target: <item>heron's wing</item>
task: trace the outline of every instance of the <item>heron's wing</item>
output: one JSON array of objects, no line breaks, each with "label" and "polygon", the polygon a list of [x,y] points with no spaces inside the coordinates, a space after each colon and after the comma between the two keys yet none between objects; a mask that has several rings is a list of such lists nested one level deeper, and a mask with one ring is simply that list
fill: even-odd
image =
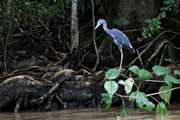
[{"label": "heron's wing", "polygon": [[120,47],[122,46],[122,47],[127,49],[131,51],[133,50],[134,52],[134,49],[130,42],[128,37],[121,31],[117,29],[111,29],[111,34],[114,34],[115,37],[113,38],[115,43]]},{"label": "heron's wing", "polygon": [[117,38],[116,37],[114,33],[110,30],[108,29],[109,30],[105,29],[104,31],[113,39]]}]

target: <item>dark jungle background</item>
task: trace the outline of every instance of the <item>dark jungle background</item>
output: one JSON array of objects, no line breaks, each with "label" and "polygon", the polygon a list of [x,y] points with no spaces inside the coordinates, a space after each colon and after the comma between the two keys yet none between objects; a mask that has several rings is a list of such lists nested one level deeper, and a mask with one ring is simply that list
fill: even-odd
[{"label": "dark jungle background", "polygon": [[[117,28],[123,31],[129,38],[132,44],[139,54],[131,54],[126,50],[124,50],[123,71],[121,78],[136,77],[128,72],[128,68],[134,65],[152,72],[152,67],[156,65],[162,66],[171,70],[176,70],[176,74],[171,75],[178,80],[180,79],[180,15],[180,0],[1,0],[0,3],[0,89],[0,109],[3,111],[15,110],[15,111],[31,109],[50,110],[80,106],[91,107],[96,107],[101,104],[101,93],[105,91],[103,87],[105,72],[110,68],[118,67],[120,60],[120,53],[117,47],[112,41],[104,32],[102,28],[98,28],[95,32],[94,28],[98,19],[102,18],[107,20],[109,28]],[[154,82],[150,83],[142,82],[140,89],[145,93],[150,93],[157,92],[163,83],[158,83]],[[172,92],[171,99],[174,102],[179,102],[179,88]],[[166,89],[170,90],[174,87],[179,87],[177,82]],[[152,75],[151,79],[162,80],[159,76]],[[123,94],[124,92],[122,86],[117,92]],[[114,103],[119,104],[121,100],[115,98]],[[161,99],[158,95],[155,98],[159,100]],[[166,98],[165,103],[168,101]]]}]

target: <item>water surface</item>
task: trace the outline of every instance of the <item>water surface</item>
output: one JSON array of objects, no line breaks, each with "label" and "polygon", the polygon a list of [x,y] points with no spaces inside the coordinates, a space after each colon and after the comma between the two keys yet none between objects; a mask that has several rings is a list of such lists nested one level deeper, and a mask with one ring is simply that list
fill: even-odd
[{"label": "water surface", "polygon": [[68,110],[49,112],[31,112],[13,113],[0,113],[0,120],[155,120],[153,119],[160,120],[180,120],[180,109],[178,110],[179,109],[170,110],[168,115],[159,117],[154,114],[156,113],[152,112],[146,112],[138,110],[134,110],[132,113],[125,117],[120,116],[120,110],[116,108],[117,109],[112,109],[112,110],[108,112],[104,112],[103,110],[91,109],[78,109]]}]

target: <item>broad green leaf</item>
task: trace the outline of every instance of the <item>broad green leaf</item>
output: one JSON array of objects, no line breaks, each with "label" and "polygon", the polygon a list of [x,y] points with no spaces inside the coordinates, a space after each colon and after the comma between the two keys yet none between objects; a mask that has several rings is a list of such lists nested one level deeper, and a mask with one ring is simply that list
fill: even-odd
[{"label": "broad green leaf", "polygon": [[101,95],[103,99],[103,101],[107,104],[111,104],[112,102],[112,96],[111,96],[107,93],[102,93]]},{"label": "broad green leaf", "polygon": [[125,91],[127,94],[131,92],[133,87],[134,81],[132,78],[128,78],[127,80],[123,81],[124,80],[119,80],[119,82],[118,83],[122,85],[124,85]]},{"label": "broad green leaf", "polygon": [[118,69],[112,68],[114,69],[109,69],[105,74],[105,78],[111,80],[115,79],[119,76],[119,72],[120,73]]},{"label": "broad green leaf", "polygon": [[180,80],[179,80],[172,76],[168,75],[166,75],[164,79],[164,80],[168,85],[171,84],[180,84]]},{"label": "broad green leaf", "polygon": [[114,81],[106,81],[104,85],[104,87],[108,94],[112,96],[115,94],[118,89],[118,84]]},{"label": "broad green leaf", "polygon": [[112,96],[107,93],[102,93],[101,95],[103,100],[105,104],[105,110],[106,110],[110,109],[112,102]]},{"label": "broad green leaf", "polygon": [[150,72],[144,69],[140,69],[142,70],[139,70],[138,76],[140,80],[148,80],[152,77],[151,76]]},{"label": "broad green leaf", "polygon": [[151,102],[150,102],[145,94],[145,93],[137,91],[136,93],[135,91],[135,101],[138,107],[144,110],[148,111],[152,111],[155,107],[155,105]]},{"label": "broad green leaf", "polygon": [[174,75],[179,75],[180,77],[180,70],[174,70]]},{"label": "broad green leaf", "polygon": [[132,66],[128,69],[128,70],[135,74],[136,75],[138,75],[139,70],[140,70],[138,66],[134,65]]},{"label": "broad green leaf", "polygon": [[124,87],[125,87],[125,91],[127,94],[131,92],[133,87],[134,81],[132,78],[127,78],[129,79],[125,80]]},{"label": "broad green leaf", "polygon": [[[169,104],[169,102],[171,97],[171,91],[168,91],[169,90],[171,89],[171,86],[162,86],[160,87],[159,92],[163,92],[163,93],[160,93],[160,97],[161,97],[161,99],[163,99],[167,103]],[[167,92],[166,92],[167,91]]]},{"label": "broad green leaf", "polygon": [[167,109],[165,104],[163,103],[165,102],[161,102],[157,104],[156,109],[156,113],[159,114],[166,114],[167,113]]},{"label": "broad green leaf", "polygon": [[170,73],[170,70],[169,69],[162,66],[157,65],[152,68],[154,73],[158,76],[160,76],[165,75]]}]

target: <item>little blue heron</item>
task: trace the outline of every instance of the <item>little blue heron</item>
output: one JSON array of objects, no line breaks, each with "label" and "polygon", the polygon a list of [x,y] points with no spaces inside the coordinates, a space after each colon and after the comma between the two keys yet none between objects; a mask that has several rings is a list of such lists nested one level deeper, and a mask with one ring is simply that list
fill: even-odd
[{"label": "little blue heron", "polygon": [[134,53],[135,53],[135,50],[131,44],[128,37],[121,31],[117,29],[113,28],[114,29],[110,29],[107,27],[107,23],[106,20],[102,19],[99,19],[95,28],[96,30],[99,26],[103,25],[103,28],[106,33],[111,37],[113,41],[118,47],[121,53],[121,58],[119,70],[121,71],[123,58],[123,52],[122,48],[126,48],[129,52]]}]

